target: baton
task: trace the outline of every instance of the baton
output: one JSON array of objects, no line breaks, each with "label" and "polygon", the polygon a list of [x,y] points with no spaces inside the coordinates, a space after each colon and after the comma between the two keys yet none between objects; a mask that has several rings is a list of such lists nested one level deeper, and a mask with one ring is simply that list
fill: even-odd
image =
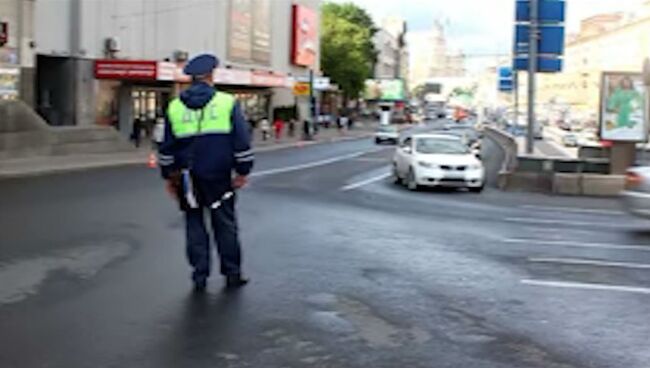
[{"label": "baton", "polygon": [[224,202],[230,199],[235,195],[234,191],[229,191],[225,193],[224,193],[221,198],[210,205],[210,208],[214,210],[218,209],[222,204]]}]

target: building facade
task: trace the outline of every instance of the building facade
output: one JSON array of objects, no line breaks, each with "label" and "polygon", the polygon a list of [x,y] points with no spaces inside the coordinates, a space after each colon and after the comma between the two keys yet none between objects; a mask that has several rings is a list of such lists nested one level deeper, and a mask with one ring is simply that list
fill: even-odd
[{"label": "building facade", "polygon": [[399,62],[400,50],[397,38],[395,37],[385,29],[382,28],[377,31],[373,37],[373,41],[377,56],[374,68],[373,75],[375,79],[397,79],[399,76]]},{"label": "building facade", "polygon": [[631,14],[614,13],[599,15],[582,20],[579,34],[569,36],[566,42],[563,73],[540,76],[539,102],[545,103],[549,102],[564,105],[571,111],[594,116],[599,110],[601,75],[605,71],[641,72],[644,59],[650,56],[650,1],[646,1],[644,5]]},{"label": "building facade", "polygon": [[415,88],[430,79],[435,78],[461,78],[466,75],[465,58],[464,54],[460,51],[450,46],[445,33],[445,30],[441,22],[435,22],[431,30],[422,32],[412,33],[409,38],[411,54],[411,64],[409,80],[411,88]]},{"label": "building facade", "polygon": [[33,104],[33,89],[34,53],[35,44],[33,30],[33,16],[35,0],[2,0],[0,4],[0,99],[14,99],[21,98],[30,104]]},{"label": "building facade", "polygon": [[168,101],[189,83],[189,78],[181,73],[183,65],[192,56],[207,52],[216,54],[221,61],[214,77],[217,88],[237,95],[249,119],[255,120],[269,116],[275,107],[291,106],[298,102],[304,112],[308,101],[297,100],[292,93],[293,80],[307,77],[310,67],[319,72],[319,46],[320,0],[228,0],[220,1],[186,0],[182,1],[168,0],[64,0],[52,1],[36,0],[34,14],[36,47],[35,106],[51,125],[113,125],[121,131],[128,132],[135,118],[152,119],[163,114]]}]

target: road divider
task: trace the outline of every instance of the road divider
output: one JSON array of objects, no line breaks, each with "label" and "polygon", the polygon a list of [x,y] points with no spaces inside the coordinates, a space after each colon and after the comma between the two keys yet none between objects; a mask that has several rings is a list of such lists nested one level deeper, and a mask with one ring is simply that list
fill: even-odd
[{"label": "road divider", "polygon": [[638,269],[645,269],[650,270],[650,264],[648,264],[607,261],[590,259],[562,258],[529,258],[528,261],[534,263],[544,263],[565,265],[578,266],[584,266],[607,267],[615,268]]},{"label": "road divider", "polygon": [[327,159],[310,162],[302,164],[288,166],[272,169],[264,170],[253,172],[250,176],[254,178],[283,173],[313,168],[327,165],[338,162],[356,158],[367,154],[372,153],[378,152],[386,148],[380,148],[376,149],[349,154],[331,158]]},{"label": "road divider", "polygon": [[386,173],[369,178],[358,182],[347,185],[341,188],[341,191],[348,191],[356,189],[370,184],[376,182],[383,180],[391,176],[391,172],[387,173]]},{"label": "road divider", "polygon": [[513,244],[528,244],[526,245],[534,244],[538,245],[561,246],[567,247],[588,248],[611,250],[626,250],[637,251],[650,252],[650,245],[627,245],[617,244],[597,243],[573,241],[557,240],[541,240],[517,238],[509,238],[507,239],[502,239],[502,242]]},{"label": "road divider", "polygon": [[650,288],[639,287],[620,285],[615,285],[592,283],[569,282],[559,281],[543,280],[523,279],[520,283],[527,285],[559,288],[591,290],[598,291],[605,291],[624,292],[640,294],[650,295]]}]

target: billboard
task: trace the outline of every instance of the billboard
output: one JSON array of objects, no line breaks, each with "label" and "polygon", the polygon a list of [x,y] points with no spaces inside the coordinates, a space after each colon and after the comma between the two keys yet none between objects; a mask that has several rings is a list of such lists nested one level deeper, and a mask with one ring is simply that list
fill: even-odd
[{"label": "billboard", "polygon": [[402,80],[398,79],[382,79],[378,80],[366,80],[365,85],[364,98],[368,100],[401,101],[406,99],[404,84]]},{"label": "billboard", "polygon": [[600,123],[600,136],[602,140],[636,142],[644,142],[647,137],[646,116],[646,107],[647,95],[641,73],[607,72],[602,75],[601,90]]},{"label": "billboard", "polygon": [[271,50],[271,34],[270,25],[271,3],[267,0],[230,0],[229,34],[228,55],[229,59],[248,63],[254,62],[266,65],[270,64]]},{"label": "billboard", "polygon": [[291,60],[293,64],[306,67],[313,66],[316,61],[317,56],[318,26],[318,16],[317,11],[302,5],[293,5],[292,41],[292,47]]}]

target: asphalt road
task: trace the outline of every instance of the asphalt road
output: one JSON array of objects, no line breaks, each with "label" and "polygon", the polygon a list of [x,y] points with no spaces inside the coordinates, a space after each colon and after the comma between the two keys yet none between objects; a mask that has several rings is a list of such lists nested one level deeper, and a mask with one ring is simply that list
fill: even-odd
[{"label": "asphalt road", "polygon": [[[260,154],[251,186],[241,193],[239,206],[246,269],[254,281],[236,294],[222,291],[220,279],[212,279],[207,296],[197,297],[190,292],[189,270],[184,261],[182,222],[154,170],[137,167],[98,170],[14,180],[0,181],[0,368],[58,367],[279,367],[492,367],[535,368],[604,367],[648,368],[650,360],[648,315],[650,308],[650,224],[621,214],[615,200],[560,197],[520,193],[503,193],[489,187],[483,194],[436,190],[411,193],[386,179],[392,147],[376,147],[368,140],[319,145]],[[483,155],[492,179],[502,153],[492,142],[485,142]]]}]

